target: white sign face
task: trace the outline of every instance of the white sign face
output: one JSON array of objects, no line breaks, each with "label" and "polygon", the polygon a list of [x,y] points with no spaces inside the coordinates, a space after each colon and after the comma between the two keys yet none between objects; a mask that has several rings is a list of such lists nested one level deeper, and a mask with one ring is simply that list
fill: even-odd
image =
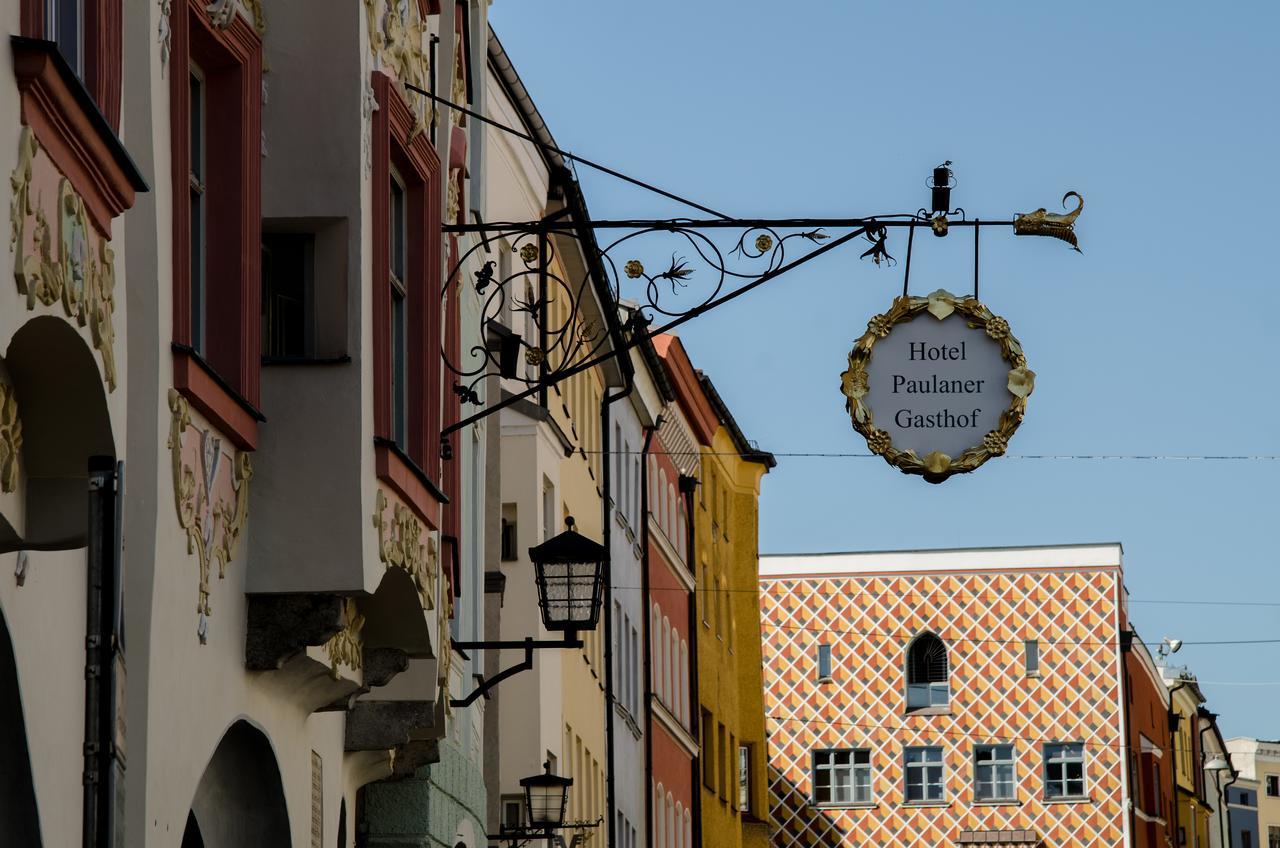
[{"label": "white sign face", "polygon": [[854,429],[866,437],[868,448],[905,473],[919,475],[936,484],[955,474],[971,472],[992,457],[1002,455],[1023,418],[1035,378],[1007,321],[972,297],[958,297],[940,289],[927,296],[897,297],[888,311],[869,320],[866,333],[855,342],[840,384]]},{"label": "white sign face", "polygon": [[864,401],[873,414],[876,426],[888,433],[896,449],[914,451],[920,458],[937,451],[954,458],[982,442],[987,433],[997,429],[1001,415],[1008,407],[1012,397],[1007,386],[1009,367],[1002,354],[1001,345],[987,335],[982,327],[969,327],[966,318],[955,311],[940,322],[928,314],[895,326],[887,336],[876,343],[866,364],[868,391]]}]

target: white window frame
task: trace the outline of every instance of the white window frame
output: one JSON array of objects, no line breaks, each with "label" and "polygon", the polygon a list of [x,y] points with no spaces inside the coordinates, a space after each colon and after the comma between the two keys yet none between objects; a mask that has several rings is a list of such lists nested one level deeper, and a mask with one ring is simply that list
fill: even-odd
[{"label": "white window frame", "polygon": [[[1045,801],[1079,800],[1086,798],[1088,790],[1086,751],[1082,742],[1054,742],[1045,744],[1043,752],[1044,765],[1042,775]],[[1080,766],[1079,793],[1070,793],[1071,783],[1078,781],[1067,776],[1066,767],[1077,762]],[[1055,779],[1050,778],[1050,768],[1062,768],[1061,776]],[[1053,785],[1060,785],[1063,791],[1059,793],[1050,791]]]},{"label": "white window frame", "polygon": [[[811,777],[811,802],[818,807],[847,807],[873,804],[871,748],[833,748],[829,749],[814,749],[811,753],[810,773]],[[819,787],[826,788],[827,800],[819,800]]]},{"label": "white window frame", "polygon": [[[945,753],[941,746],[908,746],[903,749],[903,801],[908,804],[924,804],[945,803],[947,799]],[[920,798],[912,798],[912,789],[917,784],[920,788]],[[920,759],[912,761],[912,755],[918,755]],[[913,780],[913,776],[919,774],[919,781]],[[936,787],[936,798],[933,792]]]},{"label": "white window frame", "polygon": [[[984,802],[1016,801],[1017,792],[1017,752],[1014,745],[1005,743],[975,745],[973,751],[974,779],[974,800]],[[1002,786],[1005,782],[1000,779],[998,770],[1002,767],[1008,767],[1007,791],[1002,791]],[[988,750],[992,755],[990,759],[980,761],[979,753]],[[991,784],[990,794],[983,796],[981,787],[984,783]],[[990,772],[990,779],[983,781],[982,776],[984,771]],[[1006,749],[1008,756],[1001,756]]]}]

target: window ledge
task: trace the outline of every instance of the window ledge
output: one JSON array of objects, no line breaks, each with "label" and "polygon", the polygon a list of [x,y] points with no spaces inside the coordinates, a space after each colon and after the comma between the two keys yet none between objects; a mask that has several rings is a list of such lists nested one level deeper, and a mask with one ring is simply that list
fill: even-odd
[{"label": "window ledge", "polygon": [[393,442],[381,437],[375,437],[375,466],[377,477],[385,483],[400,497],[434,530],[440,527],[440,506],[450,501],[430,479],[426,473]]},{"label": "window ledge", "polygon": [[1072,797],[1050,798],[1045,797],[1041,801],[1046,804],[1093,804],[1095,800],[1091,797]]},{"label": "window ledge", "polygon": [[946,808],[951,806],[953,802],[947,801],[903,801],[898,806],[904,808]]},{"label": "window ledge", "polygon": [[823,803],[811,802],[811,806],[816,809],[823,809],[838,810],[842,809],[859,810],[865,810],[878,809],[881,805],[877,802],[862,802],[840,803]]},{"label": "window ledge", "polygon": [[255,450],[258,423],[267,421],[265,416],[237,392],[190,346],[174,343],[170,346],[174,354],[173,375],[175,388],[187,398],[192,405],[242,450]]},{"label": "window ledge", "polygon": [[953,715],[949,706],[932,706],[926,707],[911,708],[904,711],[904,716],[926,716]]},{"label": "window ledge", "polygon": [[984,799],[971,801],[971,806],[1022,806],[1022,801],[1015,799]]},{"label": "window ledge", "polygon": [[106,237],[110,237],[112,220],[133,205],[135,193],[149,191],[147,183],[91,95],[60,54],[54,42],[18,36],[10,36],[14,72],[21,97],[21,121],[30,127],[50,158],[85,201],[86,208],[96,227]]}]

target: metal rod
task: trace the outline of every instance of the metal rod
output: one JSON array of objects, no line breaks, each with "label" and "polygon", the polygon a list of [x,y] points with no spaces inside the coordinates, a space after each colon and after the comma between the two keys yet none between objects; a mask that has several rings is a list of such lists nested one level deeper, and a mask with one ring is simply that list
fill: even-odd
[{"label": "metal rod", "polygon": [[[447,234],[523,232],[534,232],[545,226],[550,230],[569,230],[584,225],[592,229],[755,229],[825,228],[839,229],[865,226],[874,222],[877,226],[918,228],[929,226],[929,222],[916,219],[897,219],[869,216],[853,218],[807,218],[675,219],[593,220],[586,222],[565,222],[549,223],[543,220],[523,222],[489,222],[474,224],[445,225],[442,229]],[[1013,220],[961,220],[948,222],[948,227],[1004,227],[1013,225]]]},{"label": "metal rod", "polygon": [[[546,385],[553,385],[578,373],[588,370],[623,354],[646,339],[652,339],[744,294],[777,277],[864,234],[867,230],[863,227],[835,238],[802,257],[782,265],[735,290],[710,301],[654,329],[634,334],[630,340],[623,342],[614,350],[591,358],[549,377]],[[538,392],[541,386],[534,386],[507,396],[486,408],[444,428],[441,435],[446,436]]]},{"label": "metal rod", "polygon": [[978,300],[979,286],[979,249],[980,227],[977,219],[975,219],[974,234],[974,300]]},{"label": "metal rod", "polygon": [[549,354],[548,347],[548,324],[549,320],[548,299],[548,266],[549,258],[547,254],[548,242],[546,227],[539,229],[538,236],[539,264],[538,280],[539,284],[539,299],[537,320],[539,331],[539,339],[538,343],[541,357],[538,363],[539,375],[539,406],[547,409],[548,387],[546,380]]},{"label": "metal rod", "polygon": [[909,229],[907,252],[905,262],[903,293],[904,298],[908,296],[908,292],[914,233],[915,227]]},{"label": "metal rod", "polygon": [[419,93],[436,102],[454,109],[468,116],[515,136],[523,139],[541,148],[624,181],[701,211],[725,219],[729,217],[713,209],[602,165],[539,140],[533,136],[502,124],[479,113],[454,103],[433,93],[408,83],[403,83],[406,89]]},{"label": "metal rod", "polygon": [[487,641],[459,641],[451,642],[451,646],[464,650],[520,650],[530,646],[533,650],[561,648],[566,649],[577,649],[583,647],[584,642],[576,636],[572,636],[563,640],[538,640],[534,639]]}]

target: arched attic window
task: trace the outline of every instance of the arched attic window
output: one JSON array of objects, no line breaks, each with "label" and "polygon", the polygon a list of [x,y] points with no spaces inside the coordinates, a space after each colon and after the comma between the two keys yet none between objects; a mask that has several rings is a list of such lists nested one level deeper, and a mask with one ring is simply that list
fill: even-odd
[{"label": "arched attic window", "polygon": [[922,633],[910,644],[907,654],[907,709],[912,710],[933,707],[946,707],[949,702],[949,667],[947,651],[943,642],[932,633]]}]

